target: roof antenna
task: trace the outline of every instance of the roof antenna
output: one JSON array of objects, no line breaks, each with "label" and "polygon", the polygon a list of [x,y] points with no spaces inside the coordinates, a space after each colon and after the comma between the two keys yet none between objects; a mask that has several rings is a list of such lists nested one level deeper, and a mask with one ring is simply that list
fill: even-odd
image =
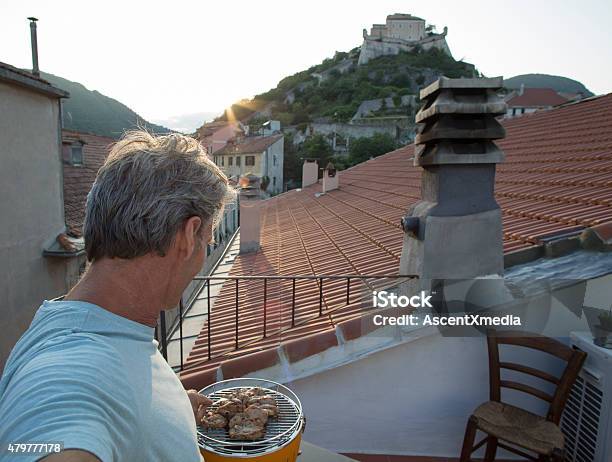
[{"label": "roof antenna", "polygon": [[29,17],[26,19],[30,20],[31,40],[32,60],[32,74],[37,77],[40,76],[39,66],[38,61],[37,33],[37,27],[36,23],[38,19],[34,17]]}]

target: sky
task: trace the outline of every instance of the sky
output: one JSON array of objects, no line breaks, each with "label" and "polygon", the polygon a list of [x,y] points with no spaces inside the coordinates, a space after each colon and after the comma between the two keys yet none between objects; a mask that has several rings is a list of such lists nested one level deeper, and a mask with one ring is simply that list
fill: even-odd
[{"label": "sky", "polygon": [[527,73],[545,73],[569,77],[580,81],[595,94],[612,93],[612,3],[608,0],[559,1],[545,0],[472,0],[416,1],[378,0],[374,2],[358,0],[269,0],[262,2],[235,0],[231,2],[175,0],[171,2],[145,1],[64,1],[23,0],[0,2],[0,61],[22,68],[31,68],[31,58],[28,16],[38,17],[39,62],[41,70],[78,82],[122,102],[148,120],[164,123],[174,129],[195,128],[237,100],[250,97],[274,87],[282,78],[308,68],[339,51],[347,51],[362,44],[362,29],[384,22],[386,15],[397,12],[416,15],[437,26],[438,31],[448,25],[448,41],[453,57],[472,63],[487,76],[511,76]]}]

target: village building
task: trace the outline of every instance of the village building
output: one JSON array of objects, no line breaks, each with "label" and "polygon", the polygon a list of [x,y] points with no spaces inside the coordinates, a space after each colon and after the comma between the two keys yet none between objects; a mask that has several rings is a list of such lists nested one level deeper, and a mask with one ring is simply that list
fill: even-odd
[{"label": "village building", "polygon": [[507,107],[506,118],[517,117],[540,110],[547,110],[557,106],[568,102],[569,100],[551,88],[525,88],[523,84],[520,89],[512,92],[507,97]]},{"label": "village building", "polygon": [[214,162],[218,165],[227,176],[236,179],[246,174],[251,173],[260,177],[265,184],[265,191],[269,194],[277,194],[283,191],[284,137],[281,133],[272,135],[254,136],[229,141],[225,147],[215,152],[213,158]]},{"label": "village building", "polygon": [[0,150],[2,154],[1,184],[3,188],[1,210],[3,225],[0,230],[0,259],[2,263],[0,291],[3,295],[0,323],[3,327],[0,337],[0,369],[4,363],[14,343],[29,324],[41,300],[63,294],[67,290],[70,274],[75,269],[66,265],[64,260],[47,256],[47,252],[56,249],[58,235],[66,232],[63,205],[61,149],[61,99],[70,96],[66,92],[53,86],[36,74],[21,70],[4,63],[0,63],[0,127]]}]

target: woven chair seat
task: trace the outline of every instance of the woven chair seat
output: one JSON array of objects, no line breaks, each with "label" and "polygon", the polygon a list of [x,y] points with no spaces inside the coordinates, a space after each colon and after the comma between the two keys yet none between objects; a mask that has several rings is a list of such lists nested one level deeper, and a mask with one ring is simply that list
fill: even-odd
[{"label": "woven chair seat", "polygon": [[479,406],[473,414],[477,420],[477,428],[493,436],[543,455],[550,455],[554,449],[564,449],[564,437],[558,426],[542,417],[511,405],[493,401],[489,401]]}]

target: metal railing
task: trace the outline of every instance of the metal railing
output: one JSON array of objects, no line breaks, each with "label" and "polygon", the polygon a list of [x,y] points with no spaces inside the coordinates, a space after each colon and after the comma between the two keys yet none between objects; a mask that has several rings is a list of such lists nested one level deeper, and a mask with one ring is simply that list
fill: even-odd
[{"label": "metal railing", "polygon": [[[179,306],[178,324],[169,334],[173,335],[178,331],[178,338],[171,341],[179,341],[179,362],[173,367],[180,372],[215,358],[219,357],[273,335],[277,335],[307,323],[323,316],[327,316],[355,302],[354,295],[356,281],[362,282],[359,286],[360,291],[370,291],[386,287],[396,287],[401,279],[415,279],[416,275],[365,275],[344,274],[336,275],[251,276],[197,276],[193,279],[205,281],[199,293],[186,310],[182,300]],[[197,300],[206,300],[206,320],[199,336],[206,330],[206,351],[202,358],[185,365],[184,356],[184,347],[183,324],[185,316]],[[261,334],[241,344],[241,303],[240,290],[241,284],[249,283],[248,289],[255,292],[260,288],[254,286],[253,282],[261,284],[263,295],[254,302],[261,305]],[[281,291],[291,290],[289,303],[280,306],[279,319],[291,318],[287,325],[270,332],[268,314],[270,285],[276,282],[286,284]],[[233,323],[233,348],[223,348],[213,352],[212,335],[216,323]],[[303,308],[298,316],[298,312],[305,296],[304,292],[299,293],[296,286],[300,281],[311,281],[316,282],[318,303],[305,314]],[[156,336],[159,342],[159,348],[164,358],[168,359],[168,333],[166,327],[165,313],[161,311]],[[223,319],[219,319],[214,316],[214,303],[222,296],[225,307]],[[211,281],[221,281],[218,294],[211,297]],[[328,286],[334,293],[327,301],[325,291]],[[329,282],[339,280],[345,281],[344,287]],[[227,302],[233,300],[233,310],[227,309]],[[312,292],[313,286],[309,286],[307,292]],[[246,299],[245,306],[253,302]],[[229,328],[224,332],[229,334]]]}]

